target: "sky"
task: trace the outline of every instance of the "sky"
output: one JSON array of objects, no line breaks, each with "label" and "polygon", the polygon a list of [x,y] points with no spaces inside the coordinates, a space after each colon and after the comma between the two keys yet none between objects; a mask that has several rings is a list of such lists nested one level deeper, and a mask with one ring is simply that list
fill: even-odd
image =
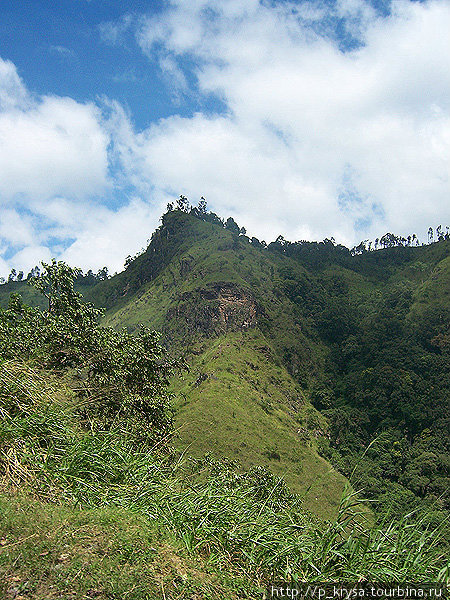
[{"label": "sky", "polygon": [[290,240],[333,238],[349,246],[392,232],[401,236],[415,233],[425,242],[427,228],[450,225],[450,0],[107,0],[4,0],[0,4],[0,277],[14,269],[27,272],[34,266],[55,256],[85,270],[108,267],[111,273],[122,270],[125,257],[145,247],[167,204],[183,193],[194,205],[204,195],[211,210],[224,217],[232,216],[250,235],[269,242],[281,235]]}]

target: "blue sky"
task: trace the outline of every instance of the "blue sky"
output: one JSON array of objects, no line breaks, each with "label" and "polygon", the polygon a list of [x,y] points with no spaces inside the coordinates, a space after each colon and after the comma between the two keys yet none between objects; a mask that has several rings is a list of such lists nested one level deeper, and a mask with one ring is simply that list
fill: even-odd
[{"label": "blue sky", "polygon": [[155,228],[166,203],[182,193],[194,202],[205,195],[211,208],[225,217],[231,215],[253,235],[269,241],[281,234],[290,239],[321,239],[332,236],[348,245],[392,231],[405,235],[415,232],[424,240],[427,227],[449,224],[450,69],[449,58],[450,1],[444,0],[409,1],[323,0],[298,1],[214,0],[132,1],[74,0],[57,2],[13,0],[0,3],[0,276],[12,268],[28,270],[41,260],[57,256],[85,269],[107,266],[113,271],[122,269],[124,257],[141,249]]},{"label": "blue sky", "polygon": [[114,98],[128,106],[138,127],[148,126],[152,120],[173,114],[167,87],[159,73],[133,42],[118,46],[102,42],[100,27],[102,23],[119,20],[124,14],[129,15],[154,14],[161,10],[163,2],[100,0],[63,0],[55,3],[41,0],[20,0],[0,3],[0,33],[2,58],[7,58],[13,62],[29,88],[37,94],[53,94],[71,97],[81,102],[88,100],[95,101],[98,96],[106,95]]}]

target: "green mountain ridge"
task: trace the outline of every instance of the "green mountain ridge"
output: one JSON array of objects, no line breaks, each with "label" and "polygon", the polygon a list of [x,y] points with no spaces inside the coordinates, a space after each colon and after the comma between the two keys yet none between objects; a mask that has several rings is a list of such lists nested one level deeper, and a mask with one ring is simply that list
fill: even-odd
[{"label": "green mountain ridge", "polygon": [[[303,495],[306,507],[323,516],[330,516],[337,505],[347,476],[354,472],[353,483],[386,506],[398,502],[398,511],[413,507],[419,498],[435,502],[448,486],[448,351],[449,240],[425,246],[387,248],[355,254],[327,239],[322,243],[290,243],[280,239],[265,248],[237,232],[205,220],[204,216],[176,210],[165,214],[146,251],[128,262],[126,270],[102,282],[79,281],[86,298],[107,309],[103,323],[134,332],[141,323],[162,332],[164,342],[174,354],[184,354],[191,371],[173,382],[178,447],[197,457],[207,453],[236,460],[244,469],[259,463],[285,478],[291,488]],[[12,287],[19,292],[25,284],[12,283],[1,287],[0,302]],[[381,439],[365,453],[366,446],[379,435]],[[438,500],[438,509],[445,507],[447,500]]]},{"label": "green mountain ridge", "polygon": [[[190,366],[190,374],[174,382],[177,436],[177,446],[196,456],[209,452],[217,457],[224,456],[235,459],[244,469],[256,464],[265,465],[276,474],[283,475],[293,490],[305,495],[305,504],[317,513],[329,517],[335,512],[346,480],[317,454],[313,435],[306,429],[306,423],[317,422],[318,429],[326,431],[326,422],[308,402],[300,387],[287,371],[274,348],[275,339],[269,329],[266,336],[261,330],[260,321],[271,322],[288,339],[293,338],[304,356],[310,344],[301,331],[289,331],[282,316],[290,311],[289,303],[277,297],[268,286],[281,261],[275,256],[268,262],[258,249],[241,247],[242,241],[228,231],[180,212],[167,215],[158,238],[168,229],[167,239],[182,247],[175,236],[191,240],[191,246],[174,256],[153,280],[141,287],[127,302],[108,310],[104,323],[117,327],[125,326],[132,331],[142,322],[162,332],[167,343],[178,351],[185,348]],[[145,254],[136,259],[136,269],[154,254],[151,245]]]},{"label": "green mountain ridge", "polygon": [[[237,459],[242,465],[265,464],[276,474],[283,473],[294,490],[304,494],[317,474],[317,490],[305,495],[306,504],[320,514],[329,515],[341,491],[342,479],[317,456],[317,450],[348,476],[357,468],[361,473],[354,483],[389,505],[400,490],[405,497],[403,507],[414,505],[411,489],[421,497],[427,496],[431,480],[438,483],[431,496],[444,494],[448,475],[448,436],[445,432],[448,416],[448,342],[449,240],[422,247],[394,247],[352,256],[348,250],[331,243],[301,246],[280,241],[264,248],[251,244],[247,237],[179,211],[164,214],[162,225],[146,252],[131,262],[119,305],[108,308],[105,323],[134,330],[141,321],[162,332],[169,347],[185,352],[192,371],[188,377],[175,383],[179,444],[196,454],[208,451]],[[364,448],[378,435],[393,436],[390,443],[405,446],[397,473],[382,472],[379,463],[388,460],[382,441],[365,455]],[[406,463],[421,463],[423,456],[421,434],[428,427],[437,432],[430,447],[433,465],[409,473]],[[152,270],[148,282],[132,293],[135,274],[145,280],[146,264],[161,252],[165,259],[158,271]],[[275,380],[269,369],[280,369]],[[428,482],[424,488],[419,485],[422,477]],[[241,416],[236,427],[236,408]],[[257,431],[266,422],[264,433]]]}]

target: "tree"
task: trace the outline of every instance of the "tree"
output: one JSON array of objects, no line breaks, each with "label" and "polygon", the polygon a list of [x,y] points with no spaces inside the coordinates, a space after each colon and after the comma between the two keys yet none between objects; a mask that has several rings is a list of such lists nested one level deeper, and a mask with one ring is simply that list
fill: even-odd
[{"label": "tree", "polygon": [[83,301],[81,294],[74,290],[74,283],[81,270],[54,259],[48,264],[42,262],[43,272],[30,283],[48,299],[48,311],[43,311],[25,306],[19,294],[12,294],[7,310],[0,310],[0,357],[4,359],[30,359],[58,372],[64,372],[67,368],[74,369],[77,374],[77,392],[88,400],[85,411],[96,416],[100,426],[107,427],[121,419],[146,439],[164,436],[171,432],[172,424],[171,396],[167,391],[170,375],[182,364],[169,358],[166,351],[159,343],[159,335],[142,326],[136,335],[132,336],[125,330],[119,332],[114,329],[100,326],[99,318],[104,312]]},{"label": "tree", "polygon": [[57,261],[53,258],[51,263],[41,263],[44,269],[43,273],[32,278],[31,284],[48,299],[48,311],[61,314],[65,311],[79,307],[81,295],[74,290],[74,282],[81,273],[81,269],[77,268],[72,268],[62,261]]},{"label": "tree", "polygon": [[207,213],[207,203],[204,197],[202,196],[198,204],[197,208],[199,213],[204,215],[205,214]]},{"label": "tree", "polygon": [[31,269],[31,270],[27,275],[27,281],[28,281],[34,277],[35,277],[39,276],[40,272],[40,268],[37,266],[36,266]]},{"label": "tree", "polygon": [[221,227],[224,227],[224,223],[222,219],[216,214],[212,212],[209,212],[202,216],[203,220],[204,220],[210,223],[217,225]]},{"label": "tree", "polygon": [[189,202],[186,196],[182,195],[181,194],[177,201],[177,206],[178,210],[180,210],[184,212],[188,212],[189,210]]},{"label": "tree", "polygon": [[394,247],[398,245],[400,245],[399,242],[400,238],[389,232],[382,236],[379,241],[381,245],[385,248],[389,248]]},{"label": "tree", "polygon": [[106,266],[98,270],[96,277],[99,281],[103,281],[109,278],[108,268]]},{"label": "tree", "polygon": [[366,242],[368,242],[368,240],[363,240],[365,241],[361,241],[359,245],[351,249],[351,252],[352,256],[359,255],[364,253],[367,251],[366,246]]},{"label": "tree", "polygon": [[238,225],[232,217],[228,217],[228,218],[225,224],[225,228],[235,234],[239,235],[240,231],[240,229]]}]

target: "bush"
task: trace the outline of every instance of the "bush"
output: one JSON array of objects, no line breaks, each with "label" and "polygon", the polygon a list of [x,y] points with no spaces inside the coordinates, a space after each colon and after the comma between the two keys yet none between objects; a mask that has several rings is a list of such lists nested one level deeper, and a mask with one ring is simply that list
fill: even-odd
[{"label": "bush", "polygon": [[89,303],[83,302],[81,294],[74,290],[74,282],[80,271],[54,260],[51,264],[42,263],[43,273],[29,281],[48,299],[48,311],[43,311],[25,306],[17,295],[11,297],[8,308],[0,312],[0,357],[7,360],[28,360],[41,367],[62,373],[71,372],[77,392],[84,399],[84,415],[95,417],[102,427],[108,427],[118,419],[126,419],[135,423],[143,436],[150,435],[154,438],[169,435],[172,425],[171,397],[167,390],[170,376],[181,363],[170,359],[165,350],[158,342],[158,335],[143,326],[134,337],[124,330],[120,332],[99,325],[99,319],[103,312]]}]

